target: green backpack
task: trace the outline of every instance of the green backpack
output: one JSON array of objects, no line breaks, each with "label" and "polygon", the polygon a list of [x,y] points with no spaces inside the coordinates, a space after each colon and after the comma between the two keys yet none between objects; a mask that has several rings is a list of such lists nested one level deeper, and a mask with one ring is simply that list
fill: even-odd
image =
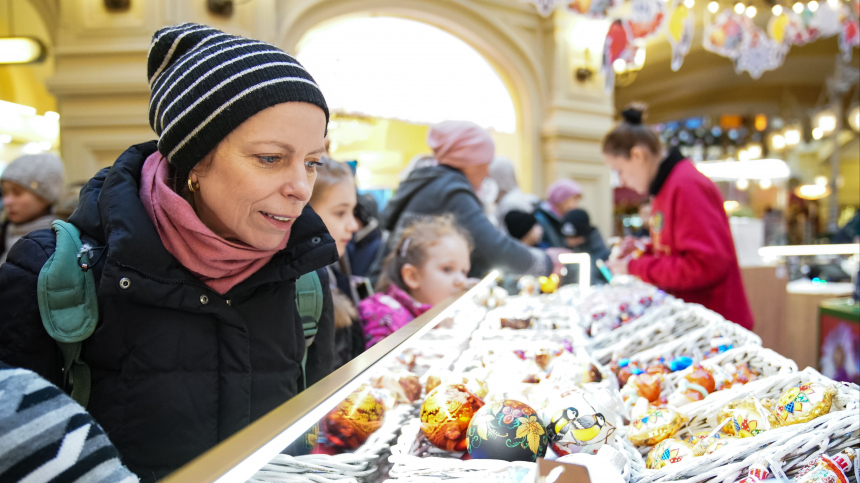
[{"label": "green backpack", "polygon": [[[98,323],[98,309],[97,292],[93,275],[89,270],[91,262],[80,238],[80,231],[72,224],[57,220],[52,223],[52,228],[56,235],[56,249],[41,269],[37,285],[38,304],[43,325],[50,336],[57,342],[63,356],[63,375],[65,387],[71,387],[71,397],[83,407],[87,406],[91,388],[91,375],[88,365],[80,359],[82,342],[92,335]],[[316,271],[300,276],[296,283],[296,301],[303,328],[306,349],[302,364],[303,387],[306,388],[306,370],[307,353],[316,335],[323,308],[323,291]]]}]

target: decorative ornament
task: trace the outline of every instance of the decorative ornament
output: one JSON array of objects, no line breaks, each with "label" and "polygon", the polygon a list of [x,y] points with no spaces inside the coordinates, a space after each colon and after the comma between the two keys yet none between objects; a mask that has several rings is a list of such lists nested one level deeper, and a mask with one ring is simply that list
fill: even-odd
[{"label": "decorative ornament", "polygon": [[467,448],[471,457],[477,459],[497,459],[507,461],[536,461],[537,457],[545,457],[548,441],[545,428],[534,409],[524,403],[514,400],[506,399],[488,404],[479,409],[472,418],[467,431]]},{"label": "decorative ornament", "polygon": [[733,425],[734,434],[738,437],[742,438],[755,436],[765,431],[783,426],[781,422],[773,411],[763,406],[755,397],[750,397],[743,400],[732,410],[732,420],[729,424]]},{"label": "decorative ornament", "polygon": [[429,441],[438,448],[448,451],[465,451],[467,447],[467,429],[473,416],[484,404],[483,400],[470,392],[463,383],[438,387],[428,394],[421,408],[420,418],[422,431]]},{"label": "decorative ornament", "polygon": [[847,475],[854,464],[855,454],[853,449],[849,448],[831,457],[825,454],[820,455],[811,462],[799,470],[793,481],[795,483],[849,483]]},{"label": "decorative ornament", "polygon": [[692,10],[685,5],[681,0],[676,0],[674,9],[669,16],[666,31],[667,38],[672,48],[672,54],[671,67],[673,71],[678,71],[681,67],[685,57],[689,51],[693,40],[695,19]]},{"label": "decorative ornament", "polygon": [[658,408],[648,412],[644,417],[634,420],[629,427],[627,437],[633,444],[638,446],[649,445],[654,445],[676,434],[684,420],[678,412],[669,408]]},{"label": "decorative ornament", "polygon": [[738,482],[739,483],[756,483],[767,480],[770,475],[767,464],[763,462],[757,462],[752,464],[749,468],[748,472],[748,476]]},{"label": "decorative ornament", "polygon": [[703,33],[703,47],[709,51],[734,60],[738,58],[749,42],[750,23],[748,18],[727,8],[717,15],[713,23],[705,25]]},{"label": "decorative ornament", "polygon": [[842,16],[843,14],[842,27],[838,37],[839,47],[843,55],[843,58],[846,63],[851,61],[854,48],[860,47],[860,17],[860,0],[855,0],[848,6],[843,6]]},{"label": "decorative ornament", "polygon": [[382,424],[384,413],[384,404],[372,388],[364,386],[351,394],[327,414],[323,421],[324,429],[328,440],[334,446],[345,449],[355,449],[362,445],[372,433],[379,429]]},{"label": "decorative ornament", "polygon": [[776,413],[783,425],[790,425],[807,422],[825,414],[829,413],[836,390],[817,382],[803,382],[785,391],[777,403]]},{"label": "decorative ornament", "polygon": [[711,449],[715,443],[722,441],[727,442],[735,437],[716,431],[711,433],[707,433],[695,441],[689,441],[693,446],[693,452],[695,456],[700,456],[704,454],[708,454],[709,449],[712,452],[728,443],[722,444]]},{"label": "decorative ornament", "polygon": [[545,410],[546,432],[554,452],[560,456],[577,453],[596,454],[603,445],[608,443],[612,445],[611,438],[616,430],[618,417],[616,413],[618,402],[613,400],[616,396],[607,389],[588,392],[577,388],[563,393],[549,404]]},{"label": "decorative ornament", "polygon": [[694,457],[691,446],[686,442],[674,438],[670,438],[662,441],[653,447],[649,452],[646,459],[646,468],[656,470],[661,469],[666,466],[672,464]]},{"label": "decorative ornament", "polygon": [[614,63],[620,59],[628,66],[634,63],[636,53],[639,47],[633,44],[633,37],[628,20],[615,20],[610,26],[608,30],[604,46],[603,62],[601,72],[604,76],[604,85],[606,93],[610,93],[614,91],[615,76]]},{"label": "decorative ornament", "polygon": [[592,18],[598,19],[602,19],[607,17],[609,11],[622,3],[620,0],[574,0],[568,4],[567,8],[572,12]]},{"label": "decorative ornament", "polygon": [[715,391],[716,387],[716,383],[712,372],[700,364],[693,364],[691,371],[679,382],[678,390],[669,396],[669,403],[675,406],[680,406],[705,399],[707,395]]},{"label": "decorative ornament", "polygon": [[665,18],[666,3],[662,0],[631,0],[631,11],[629,19],[630,30],[634,39],[639,39],[646,40],[657,34],[662,26]]},{"label": "decorative ornament", "polygon": [[560,277],[556,274],[552,274],[547,277],[542,276],[538,278],[540,286],[541,292],[549,294],[554,293],[558,288],[560,284]]},{"label": "decorative ornament", "polygon": [[410,403],[419,399],[421,395],[422,389],[418,376],[404,369],[398,368],[371,379],[372,386],[376,388],[385,389],[389,390],[396,395],[398,403]]},{"label": "decorative ornament", "polygon": [[754,79],[759,79],[764,72],[777,69],[783,64],[787,50],[785,46],[767,37],[761,29],[756,28],[754,34],[746,48],[740,54],[735,63],[735,71],[740,74],[745,71]]},{"label": "decorative ornament", "polygon": [[565,4],[568,0],[521,0],[525,2],[533,4],[538,11],[540,15],[544,17],[548,17],[558,6]]},{"label": "decorative ornament", "polygon": [[294,456],[301,456],[310,454],[318,442],[319,438],[320,424],[316,423],[299,438],[289,445],[282,453]]},{"label": "decorative ornament", "polygon": [[517,285],[520,291],[519,294],[521,296],[530,296],[539,295],[539,286],[538,281],[536,277],[529,275],[527,275],[522,277],[518,280]]},{"label": "decorative ornament", "polygon": [[[732,440],[738,439],[732,436],[722,436],[717,433],[714,438],[710,443],[705,450],[704,454],[709,455],[713,453],[723,447],[730,445]],[[696,451],[694,447],[694,454]]]}]

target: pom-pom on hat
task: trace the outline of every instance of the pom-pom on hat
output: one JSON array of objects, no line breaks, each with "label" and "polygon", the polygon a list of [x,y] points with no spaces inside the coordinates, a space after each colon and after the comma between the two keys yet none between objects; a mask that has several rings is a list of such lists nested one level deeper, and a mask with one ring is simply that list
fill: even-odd
[{"label": "pom-pom on hat", "polygon": [[587,236],[593,231],[593,227],[590,224],[589,214],[585,210],[579,209],[575,209],[566,213],[563,218],[563,223],[560,231],[565,237]]},{"label": "pom-pom on hat", "polygon": [[176,177],[182,182],[197,163],[213,150],[229,133],[258,112],[284,102],[306,102],[320,107],[329,120],[329,113],[323,94],[311,76],[296,59],[268,43],[236,36],[203,25],[187,23],[160,29],[153,37],[148,56],[148,78],[151,94],[149,109],[149,123],[159,137],[158,150],[176,170]]},{"label": "pom-pom on hat", "polygon": [[26,155],[17,158],[7,166],[0,176],[0,181],[12,182],[21,186],[46,200],[52,205],[56,204],[62,194],[64,182],[64,167],[60,158],[52,154],[42,153],[44,154]]}]

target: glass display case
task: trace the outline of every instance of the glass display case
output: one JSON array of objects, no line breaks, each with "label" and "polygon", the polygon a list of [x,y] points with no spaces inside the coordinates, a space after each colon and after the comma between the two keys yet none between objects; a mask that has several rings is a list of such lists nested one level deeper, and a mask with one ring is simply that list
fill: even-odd
[{"label": "glass display case", "polygon": [[[315,429],[323,418],[362,385],[369,384],[373,377],[394,365],[410,364],[405,360],[410,351],[433,346],[440,348],[436,353],[449,352],[459,354],[459,338],[466,339],[475,327],[450,327],[456,317],[466,326],[481,319],[480,313],[473,317],[469,312],[479,308],[471,301],[477,293],[485,292],[499,275],[494,271],[460,298],[452,299],[436,306],[339,369],[167,477],[164,481],[169,483],[190,482],[232,482],[247,481],[289,447],[308,438],[312,441],[317,438]],[[427,334],[445,321],[449,326],[444,335],[432,337]]]}]

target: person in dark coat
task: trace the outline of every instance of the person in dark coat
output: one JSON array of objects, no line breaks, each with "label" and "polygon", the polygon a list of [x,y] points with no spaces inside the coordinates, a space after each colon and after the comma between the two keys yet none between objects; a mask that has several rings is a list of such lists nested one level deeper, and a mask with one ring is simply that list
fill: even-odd
[{"label": "person in dark coat", "polygon": [[579,184],[570,179],[560,179],[550,185],[547,191],[547,200],[539,203],[534,210],[534,216],[541,225],[544,233],[543,242],[550,247],[567,247],[565,236],[560,232],[563,224],[562,218],[564,214],[571,210],[578,208],[582,197],[582,190]]},{"label": "person in dark coat", "polygon": [[590,218],[587,212],[581,209],[576,209],[566,212],[562,220],[561,234],[565,237],[567,247],[576,253],[588,253],[591,259],[591,278],[590,282],[592,285],[603,284],[607,282],[598,269],[597,260],[608,261],[610,251],[598,229],[590,224]]},{"label": "person in dark coat", "polygon": [[549,275],[557,265],[558,250],[551,250],[547,253],[537,248],[529,247],[498,230],[487,217],[475,192],[488,174],[488,167],[494,156],[494,143],[488,132],[474,123],[463,121],[446,121],[431,127],[428,133],[428,143],[440,165],[420,168],[412,171],[407,179],[402,182],[382,213],[385,228],[391,232],[382,259],[391,251],[393,240],[399,240],[403,229],[412,221],[423,216],[452,214],[457,222],[467,230],[474,241],[476,249],[471,254],[471,277],[483,277],[495,267],[510,275]]},{"label": "person in dark coat", "polygon": [[[307,205],[324,145],[328,111],[322,94],[310,75],[290,56],[268,44],[236,37],[202,25],[186,24],[158,30],[149,51],[150,122],[160,139],[130,147],[109,167],[99,172],[82,190],[80,204],[69,219],[92,249],[100,319],[95,332],[82,343],[82,360],[90,366],[92,385],[87,409],[115,443],[123,463],[144,481],[161,479],[302,391],[331,372],[334,353],[334,326],[325,267],[337,259],[335,243],[318,216]],[[42,325],[35,288],[40,270],[55,248],[55,234],[43,229],[26,236],[13,247],[0,273],[0,361],[34,371],[58,386],[63,384],[61,354]],[[297,276],[313,271],[320,273],[325,307],[315,339],[307,352],[306,370],[303,378],[304,335],[295,300]]]},{"label": "person in dark coat", "polygon": [[697,303],[748,329],[753,328],[753,318],[747,299],[730,228],[719,189],[674,147],[665,154],[658,135],[642,123],[642,110],[629,108],[622,112],[624,119],[603,139],[603,154],[609,168],[618,172],[622,185],[652,196],[651,243],[646,252],[637,258],[626,256],[606,263],[613,273],[634,275],[689,303]]}]

